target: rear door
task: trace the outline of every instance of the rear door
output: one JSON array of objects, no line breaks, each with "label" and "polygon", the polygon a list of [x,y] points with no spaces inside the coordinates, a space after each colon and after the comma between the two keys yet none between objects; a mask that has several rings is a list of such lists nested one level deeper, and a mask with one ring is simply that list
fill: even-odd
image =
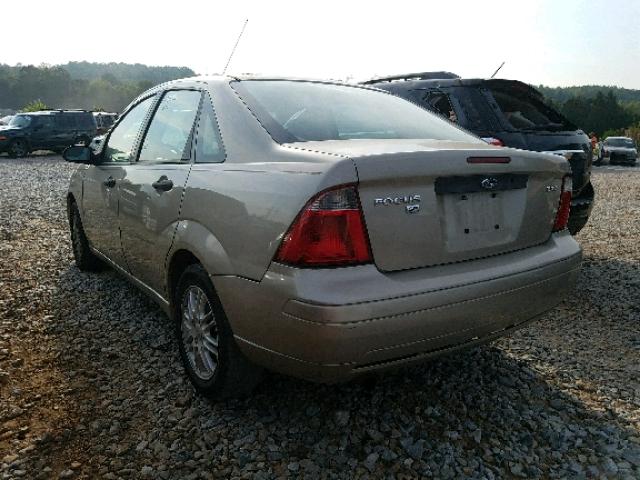
[{"label": "rear door", "polygon": [[158,292],[162,290],[165,257],[170,248],[177,225],[184,189],[191,167],[192,142],[195,123],[202,96],[201,90],[166,90],[160,100],[142,141],[138,160],[127,168],[127,174],[121,184],[119,219],[122,244],[127,263],[132,274],[141,281]]}]

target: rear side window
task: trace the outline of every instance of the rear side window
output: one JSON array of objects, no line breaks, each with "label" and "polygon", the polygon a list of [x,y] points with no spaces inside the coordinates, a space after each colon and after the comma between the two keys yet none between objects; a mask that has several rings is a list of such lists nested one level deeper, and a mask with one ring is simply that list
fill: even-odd
[{"label": "rear side window", "polygon": [[164,162],[178,162],[190,160],[191,142],[195,120],[200,103],[201,91],[177,90],[179,91],[166,91],[151,121],[140,152],[139,161]]},{"label": "rear side window", "polygon": [[223,146],[211,100],[208,94],[204,95],[203,104],[198,125],[196,155],[195,159],[196,163],[217,163],[225,161],[225,154]]},{"label": "rear side window", "polygon": [[441,91],[432,91],[423,96],[422,100],[426,105],[429,109],[435,112],[448,119],[451,117],[451,112],[454,112],[454,110],[448,95]]},{"label": "rear side window", "polygon": [[363,139],[437,139],[478,143],[478,139],[452,125],[448,122],[408,101],[387,93],[351,86],[299,81],[273,80],[247,80],[232,83],[233,88],[239,92],[242,98],[277,143],[334,140]]},{"label": "rear side window", "polygon": [[76,119],[77,119],[78,127],[81,129],[95,129],[96,125],[94,120],[92,114],[88,113],[84,114],[79,114]]},{"label": "rear side window", "polygon": [[66,114],[58,114],[56,117],[56,121],[59,127],[63,129],[74,129],[76,128],[76,124],[74,116]]}]

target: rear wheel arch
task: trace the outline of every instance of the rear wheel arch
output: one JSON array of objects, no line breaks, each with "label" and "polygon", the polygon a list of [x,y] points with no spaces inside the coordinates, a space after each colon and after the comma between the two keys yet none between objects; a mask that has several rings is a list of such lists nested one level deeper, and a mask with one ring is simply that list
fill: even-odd
[{"label": "rear wheel arch", "polygon": [[182,274],[189,266],[198,264],[204,267],[199,258],[190,251],[185,249],[180,249],[173,253],[168,263],[166,287],[172,310],[176,303],[176,289],[179,281]]}]

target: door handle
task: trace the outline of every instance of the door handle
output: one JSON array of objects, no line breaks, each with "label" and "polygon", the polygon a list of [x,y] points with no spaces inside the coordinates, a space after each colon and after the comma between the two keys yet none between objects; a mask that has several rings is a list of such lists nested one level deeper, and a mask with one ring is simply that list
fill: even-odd
[{"label": "door handle", "polygon": [[113,177],[109,176],[106,180],[103,181],[103,185],[104,185],[108,188],[112,188],[116,185],[116,181]]},{"label": "door handle", "polygon": [[173,187],[173,182],[165,176],[163,175],[156,181],[152,183],[152,187],[157,190],[162,191],[168,191],[172,189]]}]

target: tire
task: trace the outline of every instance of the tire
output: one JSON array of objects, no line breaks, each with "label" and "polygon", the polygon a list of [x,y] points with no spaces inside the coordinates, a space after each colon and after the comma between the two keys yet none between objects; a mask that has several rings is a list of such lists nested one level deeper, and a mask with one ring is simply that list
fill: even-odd
[{"label": "tire", "polygon": [[27,141],[23,139],[16,139],[11,142],[8,152],[11,158],[22,158],[28,156],[29,152],[29,146]]},{"label": "tire", "polygon": [[248,395],[260,381],[262,372],[261,368],[253,364],[242,354],[237,345],[220,301],[207,273],[201,265],[195,264],[187,267],[180,277],[174,296],[174,318],[181,359],[190,380],[199,393],[211,399],[221,399]]},{"label": "tire", "polygon": [[80,271],[93,272],[104,269],[104,264],[91,250],[83,228],[82,223],[77,205],[73,203],[70,208],[70,230],[72,249],[75,262]]}]

